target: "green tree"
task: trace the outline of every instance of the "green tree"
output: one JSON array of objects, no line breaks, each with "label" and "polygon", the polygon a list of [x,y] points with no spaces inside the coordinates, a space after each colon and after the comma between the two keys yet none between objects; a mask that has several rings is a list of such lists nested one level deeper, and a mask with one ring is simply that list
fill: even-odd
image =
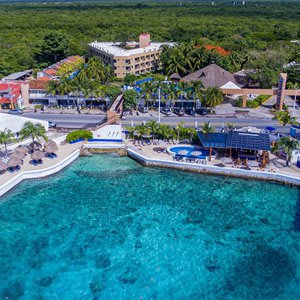
[{"label": "green tree", "polygon": [[52,94],[53,96],[57,95],[58,92],[59,94],[59,82],[54,80],[52,80],[48,82],[47,89],[47,93]]},{"label": "green tree", "polygon": [[127,85],[131,85],[137,80],[137,76],[136,76],[133,74],[126,74],[126,76],[124,78],[124,83]]},{"label": "green tree", "polygon": [[16,140],[14,136],[14,135],[10,129],[5,128],[3,131],[0,131],[0,144],[3,144],[5,148],[5,154],[7,158],[7,144],[15,142]]},{"label": "green tree", "polygon": [[69,40],[66,35],[58,31],[53,31],[46,33],[41,44],[37,47],[35,53],[35,57],[36,61],[40,64],[48,64],[46,65],[52,64],[60,60],[61,60],[67,56],[69,52]]},{"label": "green tree", "polygon": [[126,90],[124,93],[123,109],[126,110],[130,110],[136,108],[137,104],[136,97],[137,99],[137,92],[133,89],[129,90]]},{"label": "green tree", "polygon": [[159,123],[158,125],[157,121],[151,121],[147,123],[146,122],[146,126],[150,129],[150,132],[152,136],[152,144],[153,142],[155,137],[159,129]]},{"label": "green tree", "polygon": [[216,130],[215,129],[212,125],[211,127],[211,123],[209,122],[205,122],[203,125],[201,130],[203,134],[204,133],[205,134],[212,133]]},{"label": "green tree", "polygon": [[300,142],[290,137],[282,137],[277,143],[273,149],[271,150],[276,151],[283,149],[286,154],[286,165],[289,166],[292,156],[292,151],[300,147]]},{"label": "green tree", "polygon": [[278,111],[277,113],[276,111],[275,117],[273,119],[278,121],[283,127],[283,133],[285,130],[285,126],[289,124],[290,125],[295,124],[296,119],[293,117],[291,117],[290,113],[286,111]]},{"label": "green tree", "polygon": [[44,127],[43,127],[41,123],[37,123],[35,124],[29,121],[27,121],[23,126],[20,132],[20,137],[23,141],[26,137],[27,139],[29,136],[34,144],[35,140],[42,140],[40,139],[48,140],[47,136],[46,135],[46,131]]},{"label": "green tree", "polygon": [[205,105],[209,107],[214,107],[221,104],[222,103],[224,98],[223,95],[222,91],[219,88],[215,87],[210,87],[206,90],[205,95]]}]

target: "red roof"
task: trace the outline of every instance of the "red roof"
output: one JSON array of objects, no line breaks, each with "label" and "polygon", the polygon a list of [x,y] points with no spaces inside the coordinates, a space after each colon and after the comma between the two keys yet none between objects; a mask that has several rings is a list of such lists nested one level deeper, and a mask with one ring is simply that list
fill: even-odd
[{"label": "red roof", "polygon": [[16,103],[21,94],[21,85],[23,84],[16,82],[0,82],[0,93],[3,92],[7,92],[5,96],[0,97],[0,104],[9,104],[10,102],[10,97],[11,95],[12,102],[15,103]]},{"label": "red roof", "polygon": [[43,71],[47,74],[52,75],[56,75],[56,73],[57,71],[53,69],[50,69]]},{"label": "red roof", "polygon": [[[29,83],[29,89],[44,90],[46,90],[48,86],[48,83],[50,79],[49,78],[45,77],[42,77],[42,80],[41,78],[37,79],[30,80]],[[47,78],[47,80],[45,79]]]},{"label": "red roof", "polygon": [[43,77],[39,77],[38,80],[47,82],[51,80],[49,77],[45,76]]},{"label": "red roof", "polygon": [[81,58],[83,57],[76,55],[74,56],[67,57],[67,58],[60,61],[53,65],[48,67],[49,68],[44,69],[44,73],[45,73],[51,76],[56,76],[59,69],[60,69],[61,65],[68,63],[72,63]]}]

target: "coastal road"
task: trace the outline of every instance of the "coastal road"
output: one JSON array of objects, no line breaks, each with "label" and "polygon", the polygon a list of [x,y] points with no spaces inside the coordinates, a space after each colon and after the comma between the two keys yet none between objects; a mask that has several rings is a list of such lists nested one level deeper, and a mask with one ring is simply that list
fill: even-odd
[{"label": "coastal road", "polygon": [[[194,127],[196,121],[199,127],[205,122],[211,122],[211,125],[219,129],[226,127],[226,123],[233,123],[237,127],[253,126],[258,128],[263,129],[268,126],[271,126],[277,129],[282,130],[282,126],[275,120],[264,118],[266,119],[244,118],[246,117],[241,118],[227,117],[199,117],[171,117],[161,116],[161,123],[173,125],[177,124],[180,122],[184,122],[186,126]],[[126,120],[122,120],[121,123],[129,127],[132,123],[135,125],[139,124],[153,120],[157,121],[157,117],[133,116],[127,116]]]},{"label": "coastal road", "polygon": [[76,114],[63,114],[43,113],[25,113],[21,116],[25,117],[47,121],[55,122],[56,123],[58,127],[72,128],[76,129],[81,128],[87,125],[95,125],[101,122],[105,119],[105,115],[98,115]]},{"label": "coastal road", "polygon": [[[184,122],[186,126],[194,127],[196,121],[200,127],[204,122],[210,121],[212,125],[218,129],[220,129],[228,123],[234,123],[236,127],[252,126],[263,129],[268,126],[271,126],[276,128],[282,130],[282,126],[278,122],[271,119],[240,118],[211,116],[212,117],[206,117],[200,116],[192,117],[186,116],[182,117],[174,116],[169,117],[162,115],[161,118],[161,123],[167,124],[174,125],[180,122]],[[81,128],[87,125],[95,125],[103,121],[105,117],[104,115],[96,115],[74,114],[64,114],[42,113],[24,113],[22,116],[30,118],[45,120],[55,122],[59,127],[74,128]],[[125,120],[119,122],[124,125],[129,126],[133,123],[135,125],[139,124],[153,120],[157,120],[157,116],[142,115],[138,116],[127,116]]]}]

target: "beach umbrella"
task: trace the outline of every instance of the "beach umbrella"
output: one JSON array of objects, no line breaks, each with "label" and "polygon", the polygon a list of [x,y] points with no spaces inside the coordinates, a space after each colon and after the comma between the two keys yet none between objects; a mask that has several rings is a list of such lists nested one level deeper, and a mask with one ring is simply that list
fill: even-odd
[{"label": "beach umbrella", "polygon": [[194,156],[198,156],[202,154],[202,152],[200,151],[193,151],[190,153]]},{"label": "beach umbrella", "polygon": [[226,164],[229,164],[233,162],[233,160],[231,158],[227,157],[223,157],[219,159],[221,160],[220,161]]},{"label": "beach umbrella", "polygon": [[47,147],[48,145],[55,144],[56,146],[56,142],[52,140],[49,140],[44,143],[44,147]]},{"label": "beach umbrella", "polygon": [[14,157],[10,158],[7,164],[8,167],[14,167],[19,166],[23,163],[22,162],[21,160]]},{"label": "beach umbrella", "polygon": [[38,142],[34,141],[36,142],[31,143],[28,148],[29,150],[29,152],[35,152],[33,151],[38,150],[42,149],[42,145]]},{"label": "beach umbrella", "polygon": [[54,153],[58,151],[58,147],[56,143],[54,142],[52,143],[50,143],[44,147],[45,151],[48,153]]},{"label": "beach umbrella", "polygon": [[260,164],[256,161],[250,161],[246,164],[248,164],[248,166],[253,167],[258,167],[259,165]]},{"label": "beach umbrella", "polygon": [[20,159],[20,160],[24,158],[25,154],[21,152],[14,152],[8,156],[11,158],[15,158]]},{"label": "beach umbrella", "polygon": [[28,147],[27,147],[23,145],[19,145],[15,150],[15,151],[24,153],[24,154],[28,152]]},{"label": "beach umbrella", "polygon": [[181,155],[187,155],[188,153],[188,151],[186,150],[182,150],[178,151],[178,154]]},{"label": "beach umbrella", "polygon": [[7,166],[7,164],[0,160],[0,171],[2,171],[6,170]]},{"label": "beach umbrella", "polygon": [[44,153],[38,150],[36,151],[31,155],[31,159],[35,160],[39,160],[43,158],[44,157]]}]

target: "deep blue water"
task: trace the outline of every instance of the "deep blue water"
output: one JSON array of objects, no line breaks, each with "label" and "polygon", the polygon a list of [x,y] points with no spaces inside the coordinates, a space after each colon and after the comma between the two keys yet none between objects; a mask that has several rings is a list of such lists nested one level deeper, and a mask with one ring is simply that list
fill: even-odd
[{"label": "deep blue water", "polygon": [[108,155],[98,155],[88,158],[81,158],[58,175],[40,180],[23,182],[0,202],[0,299],[184,299],[300,299],[300,204],[299,189],[270,183],[188,173],[175,170],[145,168],[126,157],[115,157]]}]

